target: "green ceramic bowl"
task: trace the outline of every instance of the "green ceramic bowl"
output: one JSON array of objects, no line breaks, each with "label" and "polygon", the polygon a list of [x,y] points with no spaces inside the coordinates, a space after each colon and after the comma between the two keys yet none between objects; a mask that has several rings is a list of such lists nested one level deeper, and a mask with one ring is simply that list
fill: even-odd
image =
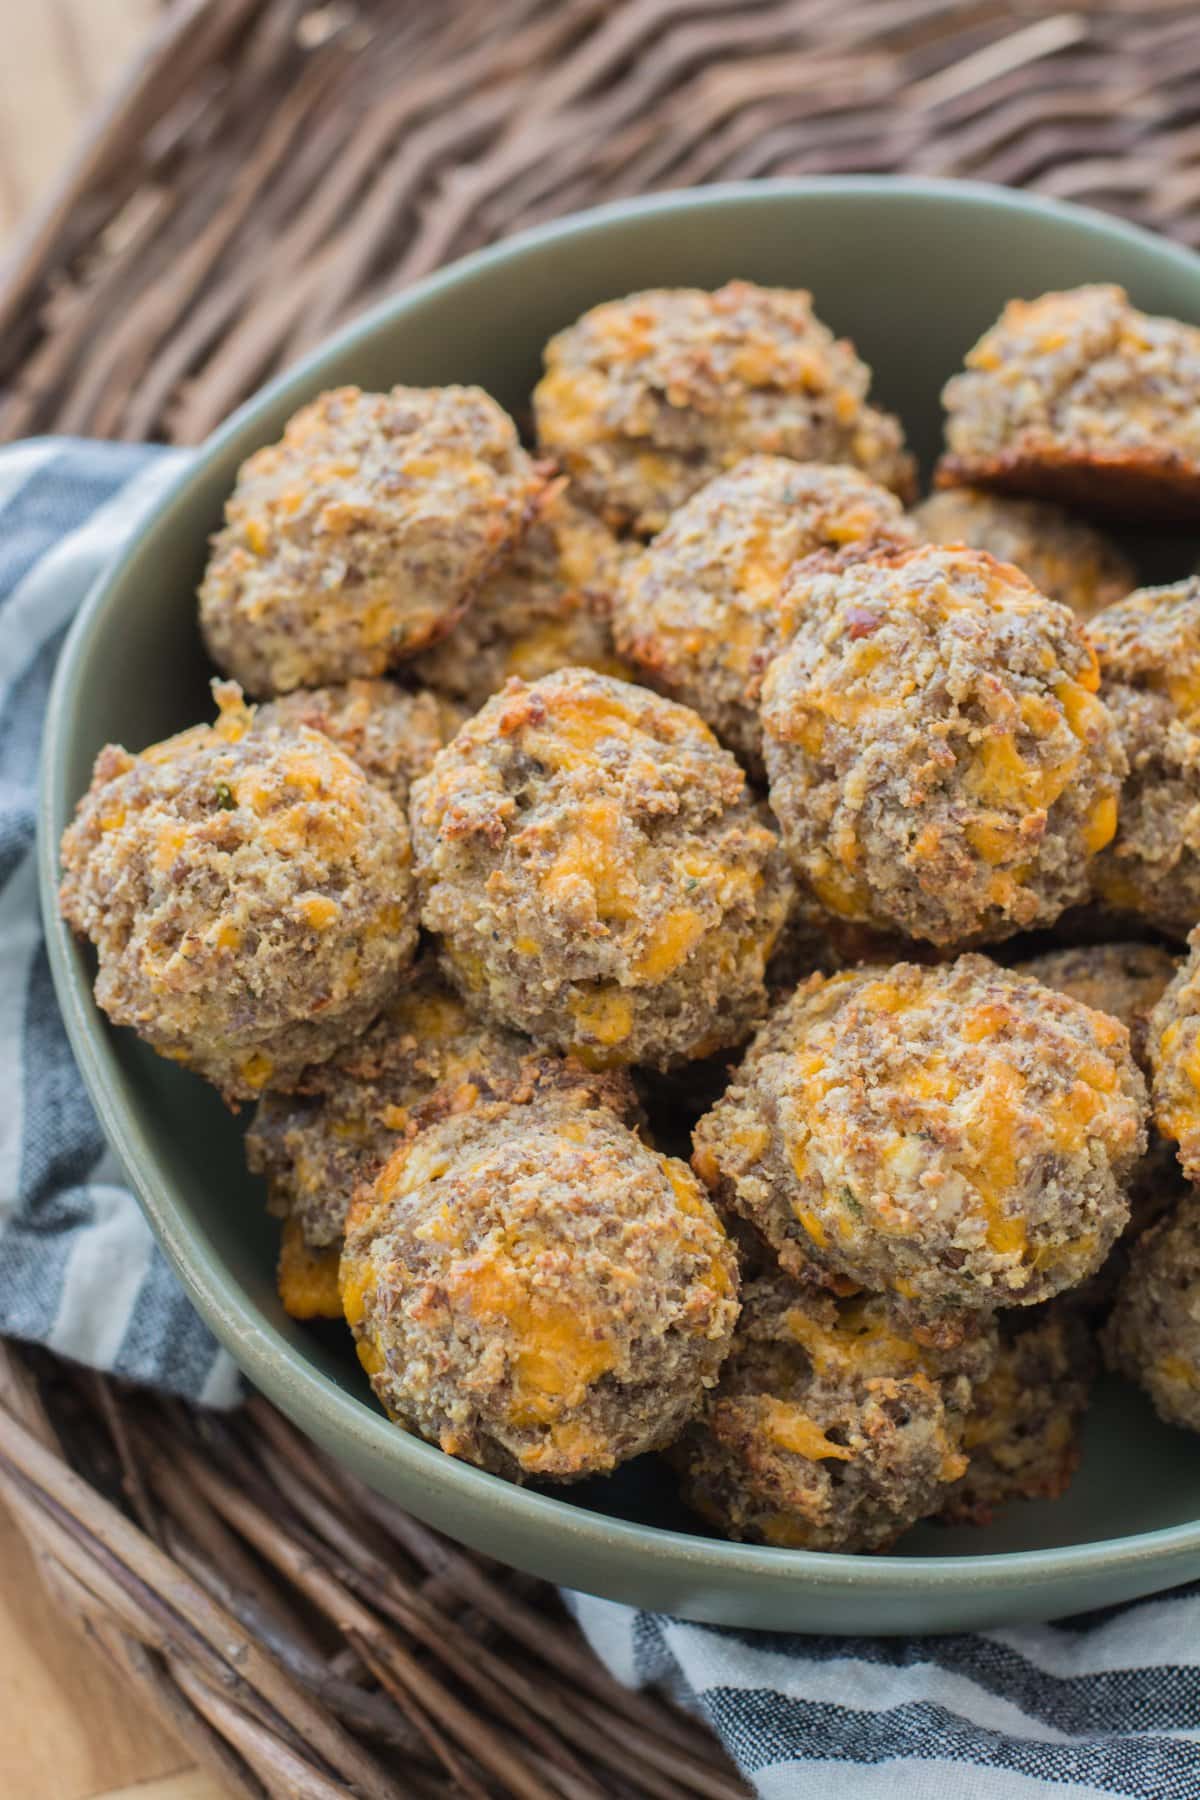
[{"label": "green ceramic bowl", "polygon": [[[198,455],[82,609],[60,661],[46,733],[41,811],[41,878],[54,981],[91,1098],[167,1254],[198,1308],[252,1380],[347,1469],[453,1536],[534,1573],[601,1595],[730,1625],[846,1631],[911,1632],[979,1627],[1082,1610],[1200,1576],[1200,1440],[1163,1429],[1135,1393],[1113,1386],[1092,1411],[1083,1469],[1065,1502],[1025,1505],[987,1531],[918,1529],[892,1555],[857,1558],[740,1546],[699,1536],[653,1463],[558,1494],[511,1487],[391,1427],[375,1406],[341,1331],[300,1326],[283,1315],[273,1288],[276,1231],[240,1158],[240,1126],[207,1088],[108,1026],[91,999],[92,962],[56,917],[57,843],[100,746],[111,739],[136,749],[208,714],[207,669],[195,627],[193,596],[210,532],[245,454],[276,436],[289,412],[325,386],[480,382],[518,415],[524,413],[545,339],[596,301],[648,286],[719,283],[730,277],[812,288],[820,316],[853,339],[875,370],[878,399],[899,411],[927,464],[939,443],[939,387],[1008,298],[1099,279],[1124,283],[1139,306],[1200,322],[1200,259],[1100,216],[977,186],[846,178],[719,188],[613,206],[537,230],[463,261],[374,310],[243,407]],[[1177,544],[1147,558],[1146,574],[1181,573],[1195,552]]]}]

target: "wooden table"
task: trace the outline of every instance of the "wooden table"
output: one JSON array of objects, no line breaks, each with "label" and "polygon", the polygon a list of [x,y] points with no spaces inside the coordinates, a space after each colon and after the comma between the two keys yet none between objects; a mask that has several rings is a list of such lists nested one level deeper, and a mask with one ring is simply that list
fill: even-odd
[{"label": "wooden table", "polygon": [[0,252],[32,202],[38,198],[62,162],[81,123],[135,49],[159,10],[156,0],[10,0],[4,8],[4,80],[0,84]]},{"label": "wooden table", "polygon": [[[86,1644],[60,1618],[45,1595],[25,1544],[6,1512],[0,1509],[0,1782],[6,1800],[190,1800],[222,1800],[222,1791],[208,1776],[187,1766],[184,1752],[129,1698]],[[156,0],[12,0],[4,9],[6,74],[12,77],[0,84],[0,253],[65,156],[80,123],[132,51],[157,12]]]},{"label": "wooden table", "polygon": [[187,1766],[186,1754],[128,1696],[82,1639],[63,1623],[45,1594],[23,1540],[6,1511],[0,1508],[0,1747],[0,1785],[7,1800],[147,1800],[222,1800],[222,1790],[206,1775]]}]

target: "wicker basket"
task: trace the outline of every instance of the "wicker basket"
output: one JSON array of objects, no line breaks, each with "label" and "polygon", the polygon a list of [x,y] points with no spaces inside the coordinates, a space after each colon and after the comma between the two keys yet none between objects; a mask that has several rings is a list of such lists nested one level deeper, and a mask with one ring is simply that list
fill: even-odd
[{"label": "wicker basket", "polygon": [[0,1493],[28,1539],[51,1596],[182,1743],[237,1796],[286,1800],[386,1800],[460,1792],[478,1800],[497,1793],[527,1800],[605,1800],[609,1796],[740,1800],[746,1792],[702,1727],[659,1701],[620,1688],[591,1655],[549,1588],[455,1548],[330,1464],[269,1405],[254,1398],[234,1417],[196,1412],[42,1357],[26,1358],[0,1343]]},{"label": "wicker basket", "polygon": [[[1194,0],[1084,0],[1061,12],[1026,0],[362,0],[175,0],[140,62],[89,130],[0,281],[0,438],[50,431],[196,442],[251,389],[365,303],[510,230],[593,202],[651,188],[800,172],[901,170],[997,180],[1103,206],[1200,247],[1200,32]],[[337,1472],[262,1400],[234,1418],[207,1416],[0,1344],[0,1495],[14,1508],[56,1602],[232,1795],[322,1799],[458,1793],[547,1800],[738,1795],[745,1792],[701,1727],[658,1701],[626,1693],[599,1668],[548,1589],[459,1551]]]},{"label": "wicker basket", "polygon": [[522,226],[597,201],[652,188],[798,172],[903,170],[997,180],[1107,207],[1200,246],[1200,34],[1193,0],[1087,0],[1059,12],[1031,0],[444,0],[380,0],[305,6],[302,0],[176,0],[139,64],[83,139],[61,184],[32,223],[0,287],[0,437],[51,431],[196,442],[263,378],[312,345],[349,313],[459,254]]}]

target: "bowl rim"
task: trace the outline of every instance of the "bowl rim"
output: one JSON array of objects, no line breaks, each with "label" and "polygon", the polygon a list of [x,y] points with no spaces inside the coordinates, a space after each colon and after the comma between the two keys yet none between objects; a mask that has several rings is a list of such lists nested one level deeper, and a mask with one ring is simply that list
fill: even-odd
[{"label": "bowl rim", "polygon": [[1034,1580],[1131,1570],[1200,1552],[1200,1519],[1138,1533],[1057,1546],[963,1555],[868,1556],[743,1544],[620,1519],[503,1481],[405,1432],[321,1371],[231,1281],[219,1256],[178,1211],[133,1109],[116,1091],[114,1036],[95,1003],[86,970],[57,907],[59,823],[76,803],[64,780],[72,739],[72,698],[92,635],[120,598],[127,565],[141,539],[187,498],[234,441],[280,401],[314,392],[326,363],[492,267],[551,242],[562,242],[645,215],[675,214],[822,195],[904,195],[912,199],[1056,218],[1132,244],[1200,278],[1200,257],[1143,228],[1074,204],[978,182],[904,176],[834,175],[723,183],[617,200],[527,229],[468,255],[369,307],[244,401],[171,477],[114,562],[96,579],[77,611],[57,662],[48,701],[39,771],[37,854],[40,899],[52,978],[72,1048],[93,1105],[158,1241],[197,1310],[253,1384],[309,1429],[305,1416],[319,1417],[324,1441],[355,1438],[374,1462],[405,1462],[432,1494],[443,1491],[482,1511],[500,1504],[524,1526],[593,1551],[598,1558],[625,1555],[631,1567],[648,1551],[660,1567],[686,1577],[711,1566],[716,1576],[885,1593],[1025,1589]]}]

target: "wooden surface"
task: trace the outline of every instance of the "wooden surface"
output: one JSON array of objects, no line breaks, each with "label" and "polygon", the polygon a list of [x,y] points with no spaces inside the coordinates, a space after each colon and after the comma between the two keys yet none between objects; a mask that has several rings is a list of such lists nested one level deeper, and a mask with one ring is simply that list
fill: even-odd
[{"label": "wooden surface", "polygon": [[132,53],[158,11],[156,0],[0,0],[0,15],[4,26],[3,75],[0,79],[0,249],[11,236],[13,228],[59,167],[81,122]]},{"label": "wooden surface", "polygon": [[[4,1800],[195,1800],[222,1800],[221,1789],[206,1775],[189,1767],[177,1744],[137,1707],[91,1648],[66,1627],[45,1596],[26,1545],[5,1511],[0,1509],[0,1767]],[[137,44],[156,12],[155,0],[0,0],[5,36],[4,77],[0,82],[0,251],[62,161],[81,122]]]},{"label": "wooden surface", "polygon": [[46,1597],[25,1543],[5,1510],[0,1509],[0,1773],[0,1787],[6,1800],[120,1800],[222,1800],[221,1791],[206,1775],[184,1766],[187,1760],[176,1744],[131,1702],[125,1689],[108,1672],[91,1648],[66,1625]]}]

